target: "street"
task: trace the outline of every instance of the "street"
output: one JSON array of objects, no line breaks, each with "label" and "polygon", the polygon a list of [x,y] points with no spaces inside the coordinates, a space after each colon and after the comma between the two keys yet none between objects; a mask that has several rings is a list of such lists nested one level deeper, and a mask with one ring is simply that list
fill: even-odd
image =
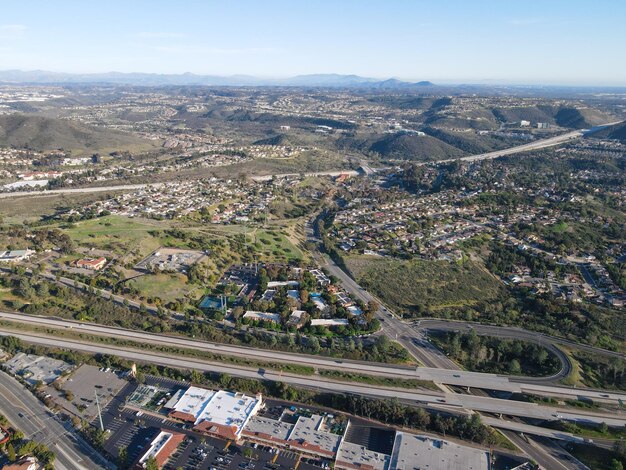
[{"label": "street", "polygon": [[106,461],[80,437],[72,431],[68,431],[46,407],[35,396],[16,380],[4,372],[0,372],[0,412],[5,415],[10,422],[24,433],[25,438],[47,444],[52,451],[56,454],[55,467],[60,470],[91,470],[95,468],[103,468]]}]

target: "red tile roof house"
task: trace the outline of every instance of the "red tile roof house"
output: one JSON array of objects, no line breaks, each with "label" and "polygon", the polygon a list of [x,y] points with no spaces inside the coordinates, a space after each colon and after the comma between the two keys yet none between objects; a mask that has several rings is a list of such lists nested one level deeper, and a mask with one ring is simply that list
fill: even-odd
[{"label": "red tile roof house", "polygon": [[145,468],[148,461],[151,457],[155,459],[158,467],[162,468],[170,457],[176,450],[185,437],[184,434],[164,429],[160,429],[160,431],[141,454],[135,464],[133,469],[140,470]]},{"label": "red tile roof house", "polygon": [[76,266],[80,268],[95,270],[97,271],[101,269],[106,265],[107,259],[102,257],[95,259],[81,259],[76,262]]},{"label": "red tile roof house", "polygon": [[9,441],[11,433],[6,429],[4,427],[0,426],[0,445],[1,445]]}]

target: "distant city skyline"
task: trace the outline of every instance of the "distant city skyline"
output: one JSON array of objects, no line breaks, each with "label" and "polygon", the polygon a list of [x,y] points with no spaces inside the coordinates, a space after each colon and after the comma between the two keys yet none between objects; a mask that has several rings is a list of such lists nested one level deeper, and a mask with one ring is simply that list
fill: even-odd
[{"label": "distant city skyline", "polygon": [[401,0],[392,1],[320,0],[305,3],[285,0],[220,2],[212,1],[171,2],[138,0],[131,2],[114,0],[103,3],[72,1],[40,2],[26,0],[3,5],[0,21],[0,69],[41,70],[72,73],[138,72],[171,74],[190,72],[195,74],[228,76],[242,74],[266,78],[279,78],[321,73],[353,74],[381,79],[393,77],[409,81],[427,80],[440,83],[476,83],[626,86],[626,62],[623,58],[626,45],[626,3],[604,0],[591,3],[578,0],[507,2],[489,0],[433,2]]}]

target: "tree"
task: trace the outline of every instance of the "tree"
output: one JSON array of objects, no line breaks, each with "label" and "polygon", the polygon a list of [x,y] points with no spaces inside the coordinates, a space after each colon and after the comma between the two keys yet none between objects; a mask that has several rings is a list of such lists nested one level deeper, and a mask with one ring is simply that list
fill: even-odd
[{"label": "tree", "polygon": [[195,370],[195,369],[191,371],[191,375],[190,378],[192,383],[198,384],[202,383],[203,379],[203,375],[197,370]]},{"label": "tree", "polygon": [[611,470],[624,470],[624,467],[622,463],[616,459],[612,459],[609,468]]},{"label": "tree", "polygon": [[117,462],[119,467],[125,467],[127,463],[128,457],[128,450],[126,446],[124,446],[119,449],[117,460]]},{"label": "tree", "polygon": [[16,453],[13,444],[9,442],[6,447],[7,456],[9,460],[9,461],[14,462],[16,459]]},{"label": "tree", "polygon": [[388,338],[383,334],[378,337],[376,344],[377,349],[381,352],[381,353],[386,354],[389,349],[390,345],[390,342]]},{"label": "tree", "polygon": [[150,456],[147,460],[145,466],[145,470],[160,470],[157,462],[155,457],[154,456]]},{"label": "tree", "polygon": [[367,312],[370,313],[374,314],[375,313],[379,310],[380,306],[380,304],[375,300],[373,299],[369,301],[367,305]]},{"label": "tree", "polygon": [[521,365],[519,361],[520,360],[514,359],[510,362],[509,368],[509,372],[512,374],[517,374],[521,373]]},{"label": "tree", "polygon": [[232,315],[235,320],[236,320],[243,316],[244,312],[244,308],[241,306],[237,306],[232,309]]},{"label": "tree", "polygon": [[245,447],[242,452],[244,457],[247,458],[251,458],[253,454],[253,452],[251,448],[249,447]]},{"label": "tree", "polygon": [[308,338],[308,344],[311,349],[315,352],[319,352],[321,348],[320,345],[318,338],[314,336],[312,336]]}]

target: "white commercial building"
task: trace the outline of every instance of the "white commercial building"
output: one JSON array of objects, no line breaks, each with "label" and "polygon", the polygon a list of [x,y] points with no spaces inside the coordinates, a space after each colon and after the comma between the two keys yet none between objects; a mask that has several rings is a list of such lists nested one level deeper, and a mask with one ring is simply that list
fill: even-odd
[{"label": "white commercial building", "polygon": [[257,414],[262,404],[262,398],[260,394],[255,397],[251,397],[241,393],[237,393],[220,390],[214,391],[192,386],[177,401],[169,414],[170,417],[194,423],[194,430],[227,438],[238,439],[243,428],[251,417]]}]

